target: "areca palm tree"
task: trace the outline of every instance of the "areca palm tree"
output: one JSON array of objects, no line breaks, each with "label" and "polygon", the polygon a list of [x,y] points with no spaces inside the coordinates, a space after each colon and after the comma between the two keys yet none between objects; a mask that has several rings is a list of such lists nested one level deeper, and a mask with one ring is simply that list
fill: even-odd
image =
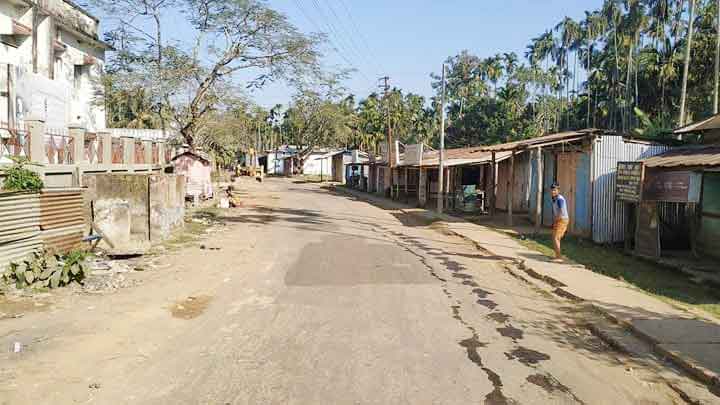
[{"label": "areca palm tree", "polygon": [[694,12],[695,0],[689,0],[688,11],[688,24],[686,40],[682,83],[680,107],[679,126],[685,125],[686,115],[687,89],[687,85],[689,73],[689,67],[691,56],[694,19]]},{"label": "areca palm tree", "polygon": [[586,127],[590,127],[592,103],[592,88],[591,81],[593,77],[593,71],[592,56],[596,42],[603,35],[606,30],[607,24],[601,13],[599,11],[589,12],[585,11],[585,18],[581,24],[582,32],[583,37],[587,43],[586,53],[587,59],[586,71],[588,76],[587,85],[587,98],[588,96],[586,123]]}]

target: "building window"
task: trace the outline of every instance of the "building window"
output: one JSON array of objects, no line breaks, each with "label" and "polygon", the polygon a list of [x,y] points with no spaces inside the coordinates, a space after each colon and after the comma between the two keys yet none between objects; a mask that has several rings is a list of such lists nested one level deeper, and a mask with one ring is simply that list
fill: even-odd
[{"label": "building window", "polygon": [[74,65],[74,89],[79,90],[82,84],[83,69],[83,65]]}]

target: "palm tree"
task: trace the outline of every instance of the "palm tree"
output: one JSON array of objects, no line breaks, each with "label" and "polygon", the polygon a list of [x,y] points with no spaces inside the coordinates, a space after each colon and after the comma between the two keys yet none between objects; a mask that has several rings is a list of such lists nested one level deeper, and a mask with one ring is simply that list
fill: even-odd
[{"label": "palm tree", "polygon": [[[613,48],[614,64],[612,79],[611,105],[609,109],[609,120],[611,129],[617,128],[616,118],[617,114],[617,104],[619,76],[620,71],[619,66],[619,39],[618,35],[619,27],[619,21],[622,15],[622,11],[618,0],[605,0],[602,9],[602,13],[606,20],[609,27],[611,27]],[[623,131],[625,129],[624,120],[621,123]]]},{"label": "palm tree", "polygon": [[[556,25],[555,30],[560,33],[558,48],[558,56],[560,57],[561,64],[560,68],[562,76],[565,82],[566,97],[566,101],[569,106],[570,103],[570,89],[569,82],[570,78],[569,63],[569,58],[570,52],[576,50],[578,41],[581,37],[581,29],[579,24],[571,18],[566,16],[561,22]],[[569,113],[567,119],[567,125],[569,128]],[[577,56],[577,52],[575,52],[576,58]],[[573,72],[573,78],[575,75]]]},{"label": "palm tree", "polygon": [[685,125],[686,113],[687,91],[687,84],[689,73],[689,67],[691,56],[693,30],[694,16],[694,10],[695,0],[689,0],[688,13],[688,20],[687,39],[685,45],[685,52],[683,73],[681,93],[679,126]]},{"label": "palm tree", "polygon": [[720,78],[720,0],[717,0],[716,4],[715,2],[717,15],[716,24],[716,45],[715,52],[714,75],[714,84],[713,99],[714,97],[713,112],[714,114],[718,114],[719,106]]},{"label": "palm tree", "polygon": [[591,82],[593,70],[592,60],[592,56],[595,44],[605,31],[607,25],[605,20],[599,11],[587,12],[584,13],[586,14],[585,18],[581,24],[582,31],[582,35],[587,42],[587,47],[586,51],[587,55],[587,64],[586,69],[588,78],[587,83],[587,94],[588,101],[586,121],[586,127],[590,127],[591,115],[591,111],[592,87]]}]

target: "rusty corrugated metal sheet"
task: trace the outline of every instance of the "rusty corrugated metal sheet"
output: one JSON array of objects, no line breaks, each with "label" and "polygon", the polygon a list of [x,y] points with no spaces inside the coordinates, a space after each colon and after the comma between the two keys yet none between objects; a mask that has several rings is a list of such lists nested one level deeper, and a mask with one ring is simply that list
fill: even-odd
[{"label": "rusty corrugated metal sheet", "polygon": [[507,143],[482,147],[481,150],[488,152],[493,151],[502,151],[519,150],[551,144],[559,142],[570,142],[591,137],[597,135],[601,135],[607,131],[596,129],[585,129],[587,130],[572,131],[553,134]]},{"label": "rusty corrugated metal sheet", "polygon": [[593,200],[592,205],[592,234],[594,242],[603,243],[614,243],[623,241],[625,237],[624,226],[627,214],[625,204],[615,200],[615,192],[617,163],[623,161],[637,161],[657,155],[667,150],[667,146],[658,144],[633,142],[618,136],[602,136],[594,143],[591,158],[591,175]]},{"label": "rusty corrugated metal sheet", "polygon": [[682,134],[696,132],[711,130],[720,128],[720,114],[716,114],[706,119],[699,121],[677,129],[673,132],[676,134]]},{"label": "rusty corrugated metal sheet", "polygon": [[40,228],[43,230],[56,229],[81,225],[85,224],[83,212],[83,193],[82,189],[76,188],[74,189],[43,190],[40,196]]},{"label": "rusty corrugated metal sheet", "polygon": [[686,167],[709,166],[720,166],[720,147],[716,146],[711,147],[679,148],[670,150],[658,155],[642,160],[646,167]]},{"label": "rusty corrugated metal sheet", "polygon": [[40,237],[44,247],[48,252],[59,253],[66,253],[77,248],[82,244],[82,240],[85,230],[85,225],[80,225],[78,226],[74,226],[42,231]]}]

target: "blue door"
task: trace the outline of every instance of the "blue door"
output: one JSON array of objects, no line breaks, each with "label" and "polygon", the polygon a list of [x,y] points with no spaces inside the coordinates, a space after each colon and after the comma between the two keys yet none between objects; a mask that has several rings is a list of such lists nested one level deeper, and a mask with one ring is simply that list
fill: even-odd
[{"label": "blue door", "polygon": [[590,156],[588,153],[576,154],[575,161],[576,170],[575,175],[575,211],[574,232],[586,236],[590,236],[591,230],[590,207],[591,202],[590,191]]}]

